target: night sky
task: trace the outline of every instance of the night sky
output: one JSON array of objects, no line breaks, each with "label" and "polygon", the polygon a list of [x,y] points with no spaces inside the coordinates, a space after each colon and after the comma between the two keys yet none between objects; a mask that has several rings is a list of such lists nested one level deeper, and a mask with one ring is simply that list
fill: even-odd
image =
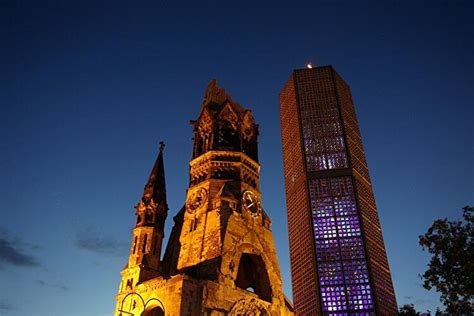
[{"label": "night sky", "polygon": [[473,139],[474,57],[473,5],[468,1],[408,1],[404,2],[322,1],[259,4],[255,1],[173,3],[169,1],[138,1],[123,3],[115,1],[15,1],[1,1],[0,98],[0,203],[1,207],[0,236],[0,315],[109,315],[113,313],[120,277],[119,272],[127,262],[136,205],[157,154],[160,140],[166,141],[165,162],[169,210],[167,236],[174,215],[184,203],[192,145],[192,129],[188,121],[197,118],[205,88],[213,77],[232,95],[233,99],[252,110],[260,128],[259,146],[263,207],[271,218],[286,295],[291,296],[291,286],[278,106],[278,94],[292,71],[310,62],[316,65],[333,65],[351,87],[368,160],[398,303],[414,303],[417,309],[433,311],[439,303],[437,294],[423,289],[418,275],[425,271],[429,258],[418,245],[418,238],[438,217],[461,218],[461,207],[474,203]]}]

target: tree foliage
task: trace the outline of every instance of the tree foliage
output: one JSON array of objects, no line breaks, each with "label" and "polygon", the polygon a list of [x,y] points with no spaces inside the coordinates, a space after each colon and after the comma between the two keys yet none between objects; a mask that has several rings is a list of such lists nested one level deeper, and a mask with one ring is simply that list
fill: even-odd
[{"label": "tree foliage", "polygon": [[413,304],[406,304],[399,308],[399,310],[398,315],[405,316],[419,316],[420,314],[420,313],[416,311]]},{"label": "tree foliage", "polygon": [[468,206],[463,208],[463,221],[448,221],[447,218],[436,220],[428,230],[427,233],[419,237],[419,242],[423,249],[428,251],[432,256],[428,269],[422,276],[424,287],[429,290],[433,288],[441,294],[441,300],[446,307],[446,311],[457,315],[464,314],[469,314],[474,312],[474,246],[473,242],[474,234],[474,207]]}]

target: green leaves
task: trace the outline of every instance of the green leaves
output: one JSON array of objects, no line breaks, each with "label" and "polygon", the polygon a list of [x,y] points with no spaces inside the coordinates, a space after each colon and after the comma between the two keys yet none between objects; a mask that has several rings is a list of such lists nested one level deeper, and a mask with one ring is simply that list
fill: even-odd
[{"label": "green leaves", "polygon": [[433,255],[428,266],[428,270],[422,275],[423,285],[426,289],[431,290],[432,288],[441,293],[441,300],[446,307],[447,312],[459,314],[466,314],[474,312],[474,247],[473,243],[474,231],[474,207],[468,206],[463,207],[463,221],[449,221],[445,219],[436,220],[428,230],[426,234],[419,236],[419,242],[423,249],[426,250]]},{"label": "green leaves", "polygon": [[420,313],[416,311],[413,304],[406,304],[399,308],[399,310],[398,315],[409,316],[419,316],[420,314]]}]

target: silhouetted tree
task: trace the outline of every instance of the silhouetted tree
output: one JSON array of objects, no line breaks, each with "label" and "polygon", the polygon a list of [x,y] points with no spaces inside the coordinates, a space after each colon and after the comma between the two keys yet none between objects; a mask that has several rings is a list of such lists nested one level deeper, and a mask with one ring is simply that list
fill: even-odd
[{"label": "silhouetted tree", "polygon": [[399,310],[398,315],[411,316],[419,316],[420,314],[420,313],[416,311],[413,304],[406,304],[399,308]]},{"label": "silhouetted tree", "polygon": [[423,286],[429,290],[433,288],[437,291],[441,293],[441,300],[446,307],[446,312],[458,315],[471,315],[474,311],[474,246],[473,242],[474,234],[474,207],[468,206],[463,208],[463,221],[448,221],[447,218],[436,220],[428,230],[426,234],[419,236],[419,242],[423,249],[429,251],[432,255],[427,271],[421,276],[424,282]]}]

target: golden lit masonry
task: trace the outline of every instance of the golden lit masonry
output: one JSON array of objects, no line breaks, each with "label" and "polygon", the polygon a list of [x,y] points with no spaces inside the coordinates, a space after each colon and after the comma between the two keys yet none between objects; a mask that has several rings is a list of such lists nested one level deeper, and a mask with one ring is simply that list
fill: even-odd
[{"label": "golden lit masonry", "polygon": [[190,181],[184,205],[174,217],[174,225],[163,258],[161,256],[164,226],[168,211],[163,163],[164,144],[161,144],[159,154],[145,188],[143,196],[136,207],[136,222],[133,232],[129,260],[121,273],[122,279],[116,298],[117,302],[115,315],[147,315],[293,315],[293,306],[283,293],[280,271],[271,228],[271,221],[260,203],[258,149],[257,145],[258,129],[251,112],[232,100],[223,88],[218,88],[214,79],[207,88],[198,119],[192,122],[194,129],[194,140],[193,155],[190,164]]}]

